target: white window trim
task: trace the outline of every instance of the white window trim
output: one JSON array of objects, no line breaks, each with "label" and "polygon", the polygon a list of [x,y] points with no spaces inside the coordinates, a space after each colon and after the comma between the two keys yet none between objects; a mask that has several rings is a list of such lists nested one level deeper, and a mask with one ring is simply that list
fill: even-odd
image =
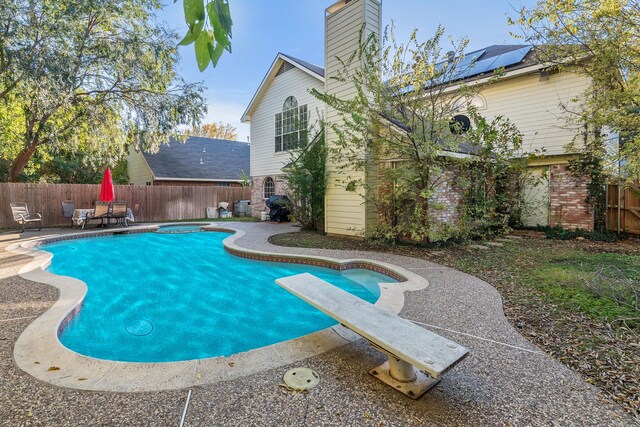
[{"label": "white window trim", "polygon": [[[297,99],[293,96],[288,96],[283,104],[282,111],[275,114],[274,145],[274,152],[275,154],[288,152],[299,147],[300,143],[303,138],[303,134],[307,132],[309,116],[307,104],[302,105],[298,105]],[[285,136],[295,135],[292,146],[285,148]],[[284,108],[290,100],[296,105],[286,109]],[[290,123],[285,126],[285,120],[295,120],[300,123]],[[292,131],[288,131],[284,128],[296,128]],[[279,144],[280,150],[276,149]],[[285,117],[289,115],[293,117]],[[300,120],[301,116],[304,119]],[[281,140],[278,142],[278,137]]]}]

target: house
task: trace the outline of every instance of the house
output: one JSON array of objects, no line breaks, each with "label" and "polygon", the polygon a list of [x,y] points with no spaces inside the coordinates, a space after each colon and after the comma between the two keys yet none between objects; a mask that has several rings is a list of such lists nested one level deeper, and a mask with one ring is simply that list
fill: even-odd
[{"label": "house", "polygon": [[161,145],[157,153],[152,153],[141,151],[131,151],[127,158],[129,179],[131,184],[138,185],[171,185],[182,186],[186,185],[227,186],[242,186],[248,178],[250,173],[249,160],[249,144],[244,142],[191,136],[183,144],[172,138],[169,144]]},{"label": "house", "polygon": [[[481,114],[490,120],[498,116],[508,117],[524,135],[523,148],[528,151],[544,150],[545,158],[532,163],[530,173],[544,178],[524,191],[530,205],[536,207],[525,220],[528,225],[560,225],[567,228],[593,229],[593,217],[586,202],[587,182],[570,175],[567,166],[572,155],[565,152],[565,147],[580,130],[566,127],[563,105],[569,105],[589,84],[589,79],[572,72],[560,72],[535,59],[535,47],[523,45],[494,45],[466,55],[477,59],[473,71],[461,76],[463,81],[481,85],[488,82],[494,69],[503,66],[506,74],[499,82],[486,86],[480,95],[471,101]],[[268,195],[287,191],[280,175],[288,160],[287,148],[295,147],[302,128],[295,123],[312,122],[322,117],[329,124],[339,123],[340,115],[308,94],[311,88],[346,99],[355,95],[355,89],[350,83],[333,78],[342,70],[342,64],[338,58],[345,59],[358,48],[362,28],[365,34],[381,35],[381,2],[377,0],[340,0],[325,10],[325,68],[320,67],[281,53],[277,55],[241,119],[251,127],[251,166],[253,186],[252,203],[256,217]],[[348,191],[337,183],[341,173],[329,160],[325,204],[325,231],[330,234],[357,235],[378,220],[374,210],[357,191]],[[441,217],[448,221],[455,221],[457,214],[457,201],[461,199],[460,189],[445,185],[435,197],[448,204]],[[374,168],[353,174],[364,180],[375,179],[376,172]],[[337,138],[329,125],[325,130],[328,147],[335,145]],[[304,114],[305,120],[291,120]]]},{"label": "house", "polygon": [[260,212],[265,209],[265,200],[273,195],[286,193],[286,186],[282,178],[282,169],[290,160],[290,148],[296,148],[308,127],[318,128],[324,109],[323,103],[309,93],[310,88],[324,91],[324,69],[320,67],[285,54],[278,53],[241,119],[243,123],[250,123],[250,138],[251,142],[250,163],[252,186],[252,210],[254,216],[260,217]]}]

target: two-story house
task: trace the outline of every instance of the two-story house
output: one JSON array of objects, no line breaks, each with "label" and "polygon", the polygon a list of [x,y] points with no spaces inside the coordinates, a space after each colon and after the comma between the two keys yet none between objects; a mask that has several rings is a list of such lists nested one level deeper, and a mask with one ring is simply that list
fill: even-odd
[{"label": "two-story house", "polygon": [[[523,45],[493,45],[466,55],[476,59],[474,71],[467,73],[463,80],[473,84],[486,84],[496,68],[504,67],[505,75],[500,81],[487,86],[473,102],[481,114],[490,120],[499,115],[509,118],[524,135],[523,149],[527,151],[544,150],[546,157],[531,164],[531,173],[545,178],[525,191],[525,197],[533,208],[525,219],[527,225],[560,225],[567,228],[592,228],[593,216],[585,201],[587,194],[586,181],[574,178],[566,167],[571,156],[564,148],[580,130],[566,126],[565,109],[590,84],[587,78],[571,72],[558,72],[547,64],[536,61],[535,47]],[[321,103],[308,92],[311,88],[346,99],[354,95],[355,90],[350,83],[333,78],[341,71],[342,65],[338,58],[345,59],[358,48],[361,29],[367,34],[381,35],[381,2],[377,0],[340,0],[325,10],[325,68],[282,54],[277,55],[242,118],[243,122],[250,123],[252,141],[250,159],[253,184],[252,204],[256,217],[264,206],[264,200],[273,194],[287,193],[281,174],[290,157],[287,150],[296,147],[307,124],[315,123],[322,117],[328,123],[336,123],[341,119],[336,112]],[[328,165],[328,181],[325,202],[325,231],[331,234],[356,235],[376,221],[377,215],[357,192],[348,191],[338,184],[339,173],[330,159]],[[455,189],[445,187],[440,190],[443,198],[450,201],[447,218],[455,222],[457,209]],[[336,143],[336,136],[329,127],[325,131],[328,147]],[[375,170],[361,173],[375,174]]]}]

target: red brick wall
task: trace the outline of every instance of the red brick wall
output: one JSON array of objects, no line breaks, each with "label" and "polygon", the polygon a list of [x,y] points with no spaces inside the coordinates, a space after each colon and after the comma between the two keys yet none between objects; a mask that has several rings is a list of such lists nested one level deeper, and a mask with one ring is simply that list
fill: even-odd
[{"label": "red brick wall", "polygon": [[578,178],[571,174],[567,165],[550,165],[550,225],[570,229],[579,228],[589,230],[593,230],[593,214],[591,208],[586,202],[588,191],[587,187],[588,181],[586,178]]},{"label": "red brick wall", "polygon": [[[263,183],[267,176],[254,176],[252,179],[251,196],[252,216],[260,219],[261,212],[265,211],[265,200],[263,196]],[[268,175],[274,180],[275,188],[275,195],[287,194],[287,186],[281,175]]]}]

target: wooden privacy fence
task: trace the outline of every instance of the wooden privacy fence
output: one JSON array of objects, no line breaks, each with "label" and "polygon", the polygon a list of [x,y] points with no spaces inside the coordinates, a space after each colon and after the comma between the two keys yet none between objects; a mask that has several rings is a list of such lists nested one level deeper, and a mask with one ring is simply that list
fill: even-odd
[{"label": "wooden privacy fence", "polygon": [[[250,188],[236,187],[180,186],[144,186],[114,185],[116,200],[126,200],[131,208],[136,201],[143,201],[140,211],[136,218],[136,222],[206,218],[206,207],[217,207],[219,202],[229,202],[229,210],[233,210],[233,201],[250,199]],[[99,197],[100,185],[83,184],[9,183],[0,183],[0,228],[12,227],[16,225],[11,214],[10,202],[26,202],[31,212],[37,212],[42,214],[44,226],[68,225],[70,220],[63,217],[62,200],[72,200],[77,208],[92,208]]]},{"label": "wooden privacy fence", "polygon": [[617,185],[609,185],[607,193],[607,221],[608,229],[614,231],[618,231],[618,225],[620,225],[620,231],[633,234],[640,234],[640,183],[626,188],[622,187],[619,194]]}]

